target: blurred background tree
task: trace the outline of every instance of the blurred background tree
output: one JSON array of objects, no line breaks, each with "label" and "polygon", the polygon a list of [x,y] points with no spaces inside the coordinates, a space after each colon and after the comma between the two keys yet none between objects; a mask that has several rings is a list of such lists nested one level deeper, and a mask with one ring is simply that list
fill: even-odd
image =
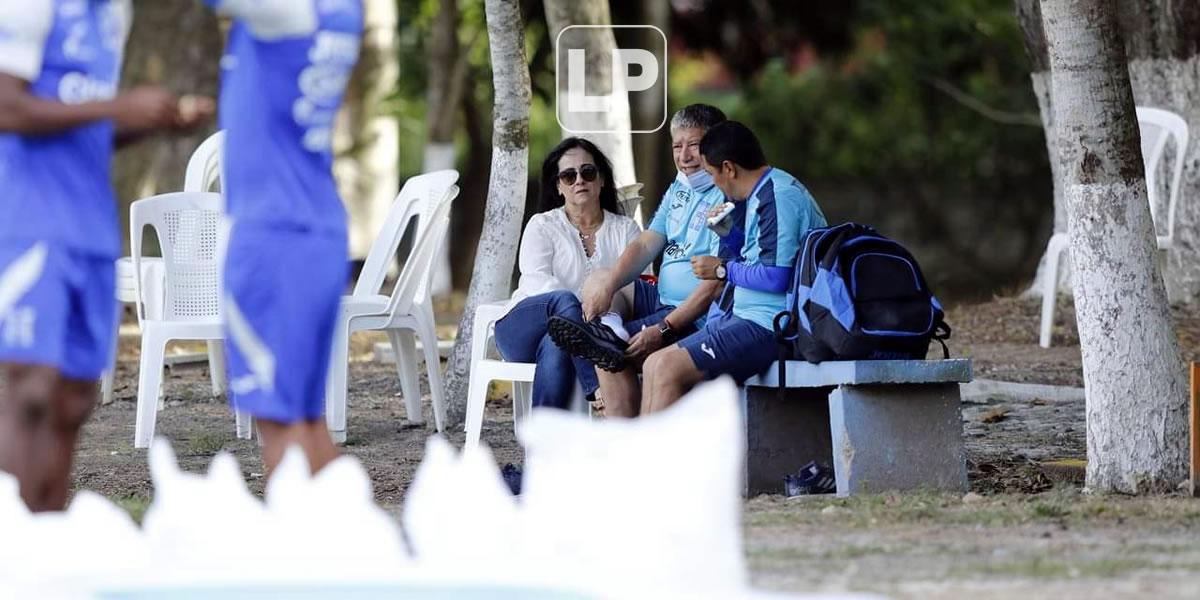
[{"label": "blurred background tree", "polygon": [[[1031,279],[1053,223],[1050,169],[1027,57],[1011,0],[756,0],[736,3],[717,0],[609,0],[614,24],[657,24],[671,42],[668,81],[671,112],[694,101],[710,102],[751,126],[761,137],[770,161],[799,177],[810,188],[831,219],[870,223],[913,248],[936,290],[947,300],[979,298],[1018,290]],[[449,260],[454,288],[466,290],[481,226],[491,159],[492,88],[483,0],[395,0],[397,84],[371,112],[394,116],[398,130],[398,181],[422,171],[431,142],[452,144],[463,190],[454,208]],[[181,78],[179,91],[214,92],[219,37],[214,23],[194,0],[139,1],[126,82]],[[521,0],[533,89],[530,127],[530,199],[541,159],[562,137],[554,112],[554,54],[542,0]],[[643,212],[650,215],[674,173],[666,128],[658,133],[634,135],[638,180],[645,184]],[[177,189],[176,177],[154,175],[154,187],[143,170],[154,150],[144,147],[125,153],[122,196],[127,200],[150,191]],[[618,46],[639,45],[636,32],[617,30]],[[632,104],[634,125],[643,127],[648,107]],[[447,44],[447,22],[455,26]]]},{"label": "blurred background tree", "polygon": [[[698,101],[711,102],[752,127],[762,138],[769,160],[806,182],[831,219],[867,222],[913,246],[936,290],[949,298],[967,299],[1014,291],[1031,278],[1052,225],[1051,179],[1036,101],[1031,88],[1028,62],[1011,0],[902,0],[793,2],[782,0],[730,3],[713,0],[664,0],[660,3],[610,0],[614,24],[642,24],[654,18],[647,5],[668,8],[670,110]],[[456,210],[451,253],[455,287],[465,288],[479,225],[488,157],[491,89],[480,0],[460,0],[459,39],[468,58],[466,92],[462,95],[457,157],[466,185]],[[441,0],[400,0],[401,82],[393,99],[402,125],[401,178],[417,173],[426,128],[424,94],[428,76],[427,47]],[[553,51],[541,1],[524,0],[534,96],[531,123],[531,179],[535,178],[540,159],[560,138],[554,111]],[[666,131],[636,137],[639,180],[645,183],[646,210],[652,211],[673,174]],[[617,31],[620,46],[638,43],[627,32]]]}]

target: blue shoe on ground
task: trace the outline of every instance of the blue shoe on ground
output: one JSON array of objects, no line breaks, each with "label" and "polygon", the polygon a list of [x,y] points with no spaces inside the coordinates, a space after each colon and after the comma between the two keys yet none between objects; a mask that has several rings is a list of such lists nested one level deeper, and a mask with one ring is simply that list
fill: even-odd
[{"label": "blue shoe on ground", "polygon": [[504,481],[513,495],[518,497],[521,493],[522,481],[523,474],[521,468],[511,463],[506,463],[501,470],[501,474]]},{"label": "blue shoe on ground", "polygon": [[784,488],[785,496],[790,497],[815,494],[828,494],[836,492],[836,482],[833,470],[814,461],[801,468],[798,474],[790,474],[784,477]]}]

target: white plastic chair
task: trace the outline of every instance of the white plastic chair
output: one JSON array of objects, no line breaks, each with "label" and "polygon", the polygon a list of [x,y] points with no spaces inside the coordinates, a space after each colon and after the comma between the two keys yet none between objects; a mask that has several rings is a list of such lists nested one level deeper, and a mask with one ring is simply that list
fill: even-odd
[{"label": "white plastic chair", "polygon": [[[225,132],[218,131],[207,138],[193,153],[186,168],[183,192],[206,192],[219,182],[222,171],[222,152]],[[163,268],[160,260],[146,256],[142,261],[141,283],[147,295],[144,299],[144,312],[154,318],[160,318],[161,313]],[[138,300],[134,278],[133,262],[131,257],[124,257],[117,260],[116,268],[117,276],[116,298],[123,303],[134,303]],[[218,396],[224,392],[226,379],[223,348],[220,342],[212,341],[207,344],[213,395]],[[109,368],[102,376],[101,387],[104,405],[112,402],[117,356],[114,345]],[[239,437],[243,436],[243,432],[239,431]]]},{"label": "white plastic chair", "polygon": [[[528,415],[532,406],[532,386],[536,373],[536,364],[511,362],[487,358],[488,343],[494,336],[494,324],[505,315],[506,301],[479,305],[473,317],[471,358],[465,428],[466,434],[464,451],[476,449],[479,444],[488,388],[491,382],[497,380],[513,382],[513,405],[514,427]],[[570,405],[573,411],[590,416],[590,406],[583,394],[581,387],[576,381]]]},{"label": "white plastic chair", "polygon": [[[444,170],[409,178],[392,206],[386,221],[370,250],[352,295],[343,297],[335,331],[332,355],[326,385],[326,417],[331,436],[337,443],[344,443],[346,435],[346,418],[349,339],[352,332],[366,330],[386,330],[394,352],[408,419],[411,423],[423,423],[414,333],[419,335],[422,341],[436,428],[442,432],[445,413],[442,381],[434,317],[430,295],[436,251],[444,241],[449,224],[450,207],[459,190],[454,184],[459,177],[456,171]],[[387,271],[405,231],[413,219],[417,219],[416,242],[389,297],[381,293]]]},{"label": "white plastic chair", "polygon": [[[1151,216],[1155,226],[1157,247],[1161,250],[1173,247],[1175,236],[1175,225],[1179,191],[1189,139],[1188,125],[1179,115],[1165,110],[1146,107],[1136,107],[1141,137],[1141,145]],[[1052,235],[1046,251],[1047,269],[1043,290],[1039,341],[1040,347],[1047,348],[1051,347],[1051,338],[1061,262],[1069,245],[1068,233],[1060,232]],[[1158,234],[1162,217],[1159,213],[1158,182],[1159,168],[1168,142],[1173,139],[1175,148],[1175,160],[1172,166],[1164,236]]]},{"label": "white plastic chair", "polygon": [[142,267],[142,234],[146,225],[153,228],[160,242],[164,275],[161,315],[146,313],[147,297],[140,278],[134,278],[137,312],[142,334],[134,446],[138,448],[148,448],[153,438],[159,399],[166,344],[173,340],[222,340],[224,336],[220,306],[222,263],[229,230],[224,226],[223,199],[219,194],[203,192],[180,192],[155,196],[134,202],[131,206],[131,243],[134,272],[139,273]]}]

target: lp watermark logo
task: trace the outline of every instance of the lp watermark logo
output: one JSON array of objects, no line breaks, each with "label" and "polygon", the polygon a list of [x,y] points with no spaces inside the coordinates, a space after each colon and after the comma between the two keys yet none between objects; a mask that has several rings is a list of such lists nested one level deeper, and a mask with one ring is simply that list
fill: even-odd
[{"label": "lp watermark logo", "polygon": [[[667,122],[667,38],[659,28],[648,25],[570,25],[561,31],[555,41],[556,116],[562,129],[574,134],[622,133],[651,133],[662,128]],[[653,106],[662,113],[652,115],[649,123],[633,123],[629,106]],[[641,47],[614,48],[610,42],[617,30],[642,40]]]}]

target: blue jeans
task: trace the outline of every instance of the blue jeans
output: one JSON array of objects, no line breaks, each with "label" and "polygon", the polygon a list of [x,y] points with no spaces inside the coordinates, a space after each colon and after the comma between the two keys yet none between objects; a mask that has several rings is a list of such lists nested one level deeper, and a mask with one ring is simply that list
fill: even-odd
[{"label": "blue jeans", "polygon": [[599,386],[594,368],[588,361],[574,357],[557,346],[548,334],[548,321],[554,315],[583,322],[581,303],[571,291],[559,290],[523,299],[495,324],[495,340],[497,348],[507,362],[536,363],[537,367],[532,390],[532,406],[567,409],[577,379],[585,395],[594,393]]}]

